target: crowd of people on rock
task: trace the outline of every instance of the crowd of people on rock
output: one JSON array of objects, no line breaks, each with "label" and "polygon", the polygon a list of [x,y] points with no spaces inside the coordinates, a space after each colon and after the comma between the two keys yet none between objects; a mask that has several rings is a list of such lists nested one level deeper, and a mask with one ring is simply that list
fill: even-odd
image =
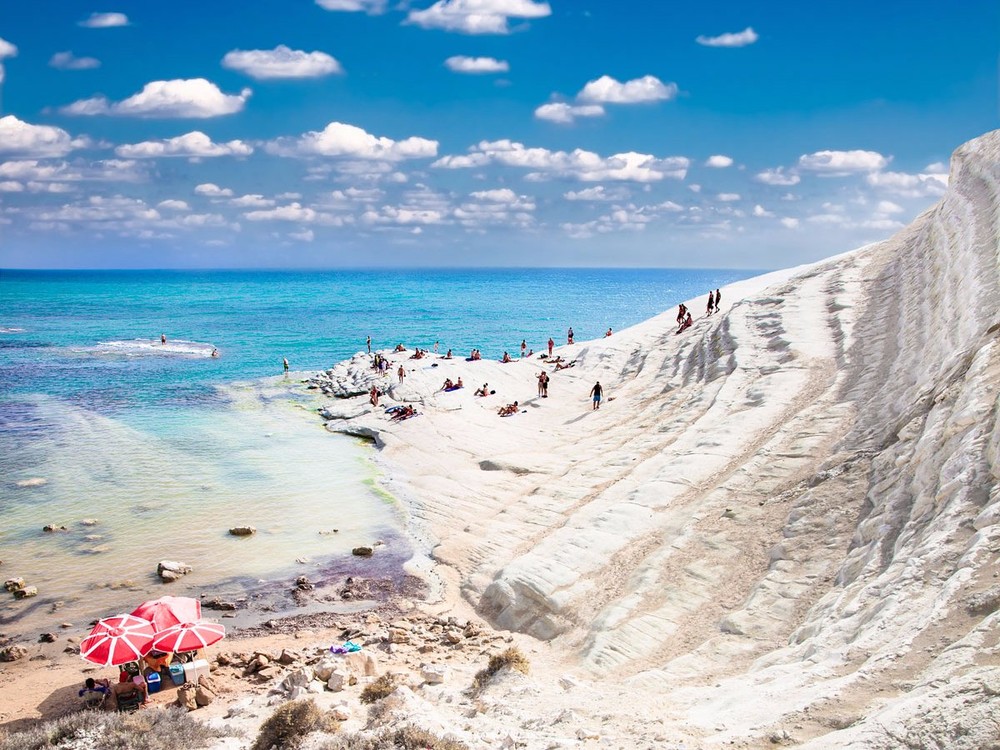
[{"label": "crowd of people on rock", "polygon": [[[561,356],[553,356],[555,342],[550,335],[546,343],[546,349],[538,357],[546,365],[552,365],[552,373],[576,366],[576,360],[566,360]],[[680,334],[694,324],[691,310],[682,302],[678,308],[676,333]],[[413,406],[401,405],[385,409],[391,419],[397,421],[418,415]],[[372,367],[383,378],[393,365],[383,353],[377,352],[372,357]],[[605,399],[604,386],[597,380],[588,394],[592,404],[592,410],[598,410]],[[544,368],[536,375],[538,398],[547,398],[550,375]],[[706,314],[711,315],[721,310],[721,289],[709,292]],[[447,376],[439,390],[450,392],[464,387],[461,376],[454,380]],[[499,416],[510,416],[518,413],[521,407],[518,400],[498,408]],[[372,385],[369,391],[369,399],[372,406],[377,408],[384,390],[380,391],[376,385]],[[479,399],[495,394],[496,390],[491,390],[487,382],[472,394]],[[409,358],[417,361],[431,356],[430,350],[417,347]],[[534,350],[528,347],[527,339],[520,341],[520,358],[534,357]],[[453,360],[452,348],[448,348],[444,357],[438,356],[439,342],[435,341],[432,352],[441,359]],[[396,372],[399,385],[403,385],[407,375],[406,369],[401,363]],[[473,348],[466,361],[474,362],[482,359],[481,349]],[[568,327],[566,335],[566,345],[573,345],[575,341],[574,328]],[[504,351],[500,363],[510,363],[514,361],[509,352]],[[399,354],[408,350],[400,342],[392,351]],[[372,354],[371,336],[366,337],[367,353]],[[603,337],[607,338],[613,336],[613,329],[609,326]],[[288,370],[288,364],[286,359],[283,366]],[[429,367],[438,367],[436,363]]]}]

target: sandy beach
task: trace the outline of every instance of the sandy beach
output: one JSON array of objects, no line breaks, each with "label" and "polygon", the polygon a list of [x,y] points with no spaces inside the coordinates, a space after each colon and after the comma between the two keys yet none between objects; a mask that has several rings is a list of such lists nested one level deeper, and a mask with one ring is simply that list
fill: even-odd
[{"label": "sandy beach", "polygon": [[[697,314],[692,328],[675,335],[676,299],[662,315],[602,339],[557,345],[553,354],[572,367],[558,370],[535,355],[507,363],[389,353],[390,375],[381,379],[363,353],[310,380],[332,396],[322,413],[329,430],[373,439],[388,490],[402,503],[418,554],[406,568],[426,583],[423,597],[389,596],[377,610],[322,628],[225,643],[215,653],[327,648],[356,627],[381,671],[399,671],[407,685],[382,724],[411,720],[476,747],[913,747],[996,747],[995,713],[1000,707],[1000,651],[997,644],[1000,512],[997,384],[1000,380],[996,311],[1000,302],[997,244],[1000,131],[963,145],[955,154],[947,197],[893,238],[831,259],[722,287],[722,312],[705,317],[705,296],[685,302]],[[61,639],[0,670],[1,721],[22,723],[64,706],[51,692],[81,681],[80,665]],[[226,693],[202,715],[251,733],[283,693],[267,693],[279,679],[257,686],[221,665]],[[529,675],[507,674],[477,697],[467,692],[490,654],[513,643],[532,663]],[[357,694],[371,674],[352,687],[316,695],[322,706],[346,701],[344,730],[361,731],[367,722]],[[394,422],[385,408],[411,404],[420,415]],[[421,670],[430,663],[448,667],[442,683],[431,682]],[[372,383],[386,390],[379,408],[367,403]],[[537,375],[551,375],[548,398],[537,396]],[[588,394],[599,380],[605,399],[596,411]],[[441,383],[461,377],[464,389],[444,393]],[[517,400],[517,414],[500,418],[497,408]],[[493,394],[473,395],[486,382]]]}]

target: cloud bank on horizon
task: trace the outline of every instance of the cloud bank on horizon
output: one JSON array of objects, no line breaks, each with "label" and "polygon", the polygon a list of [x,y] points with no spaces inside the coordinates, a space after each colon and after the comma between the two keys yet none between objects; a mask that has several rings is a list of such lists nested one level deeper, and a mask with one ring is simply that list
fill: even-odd
[{"label": "cloud bank on horizon", "polygon": [[[404,6],[380,0],[316,0],[277,10],[268,2],[247,2],[236,25],[223,8],[189,2],[92,10],[61,0],[41,8],[29,4],[9,12],[0,45],[0,267],[84,267],[422,265],[585,265],[773,267],[812,260],[890,235],[944,193],[948,183],[948,155],[958,144],[994,126],[995,46],[986,30],[1000,15],[993,3],[971,0],[960,9],[929,8],[900,17],[891,36],[862,21],[873,11],[856,0],[817,37],[809,13],[767,10],[725,0],[708,9],[670,9],[637,2],[583,4],[534,0],[417,0]],[[917,39],[935,39],[918,58],[910,54]]]}]

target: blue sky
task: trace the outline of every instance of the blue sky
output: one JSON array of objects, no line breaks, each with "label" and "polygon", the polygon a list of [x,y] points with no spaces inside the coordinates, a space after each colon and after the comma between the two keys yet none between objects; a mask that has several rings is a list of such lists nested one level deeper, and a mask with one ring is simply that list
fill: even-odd
[{"label": "blue sky", "polygon": [[69,268],[432,266],[599,266],[773,268],[810,261],[891,235],[944,194],[950,152],[964,141],[997,127],[999,5],[995,2],[663,2],[560,0],[312,0],[154,3],[0,2],[0,267]]}]

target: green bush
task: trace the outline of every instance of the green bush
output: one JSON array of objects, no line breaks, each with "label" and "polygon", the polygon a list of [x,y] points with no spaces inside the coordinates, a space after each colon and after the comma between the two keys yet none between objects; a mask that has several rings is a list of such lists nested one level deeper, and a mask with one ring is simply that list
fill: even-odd
[{"label": "green bush", "polygon": [[439,737],[428,731],[412,725],[408,725],[398,729],[384,731],[372,737],[365,737],[358,735],[345,735],[324,746],[322,750],[468,750],[468,746],[457,740]]},{"label": "green bush", "polygon": [[371,704],[390,695],[396,690],[398,686],[396,676],[390,673],[386,673],[365,687],[360,694],[360,701],[365,704]]},{"label": "green bush", "polygon": [[491,655],[487,667],[477,673],[474,678],[472,687],[475,692],[481,691],[499,671],[505,668],[513,669],[524,674],[528,674],[530,665],[526,656],[516,647],[512,647],[499,654]]},{"label": "green bush", "polygon": [[336,731],[339,725],[330,715],[321,711],[312,700],[303,699],[283,703],[261,726],[257,737],[250,750],[269,750],[273,747],[283,750],[293,750],[300,746],[305,736],[314,731]]},{"label": "green bush", "polygon": [[173,750],[180,747],[189,750],[206,747],[224,734],[200,723],[185,711],[171,708],[164,710],[152,710],[133,713],[113,713],[97,711],[81,711],[54,720],[42,722],[30,729],[17,732],[0,731],[0,750],[43,750],[87,746],[98,747],[102,750]]}]

